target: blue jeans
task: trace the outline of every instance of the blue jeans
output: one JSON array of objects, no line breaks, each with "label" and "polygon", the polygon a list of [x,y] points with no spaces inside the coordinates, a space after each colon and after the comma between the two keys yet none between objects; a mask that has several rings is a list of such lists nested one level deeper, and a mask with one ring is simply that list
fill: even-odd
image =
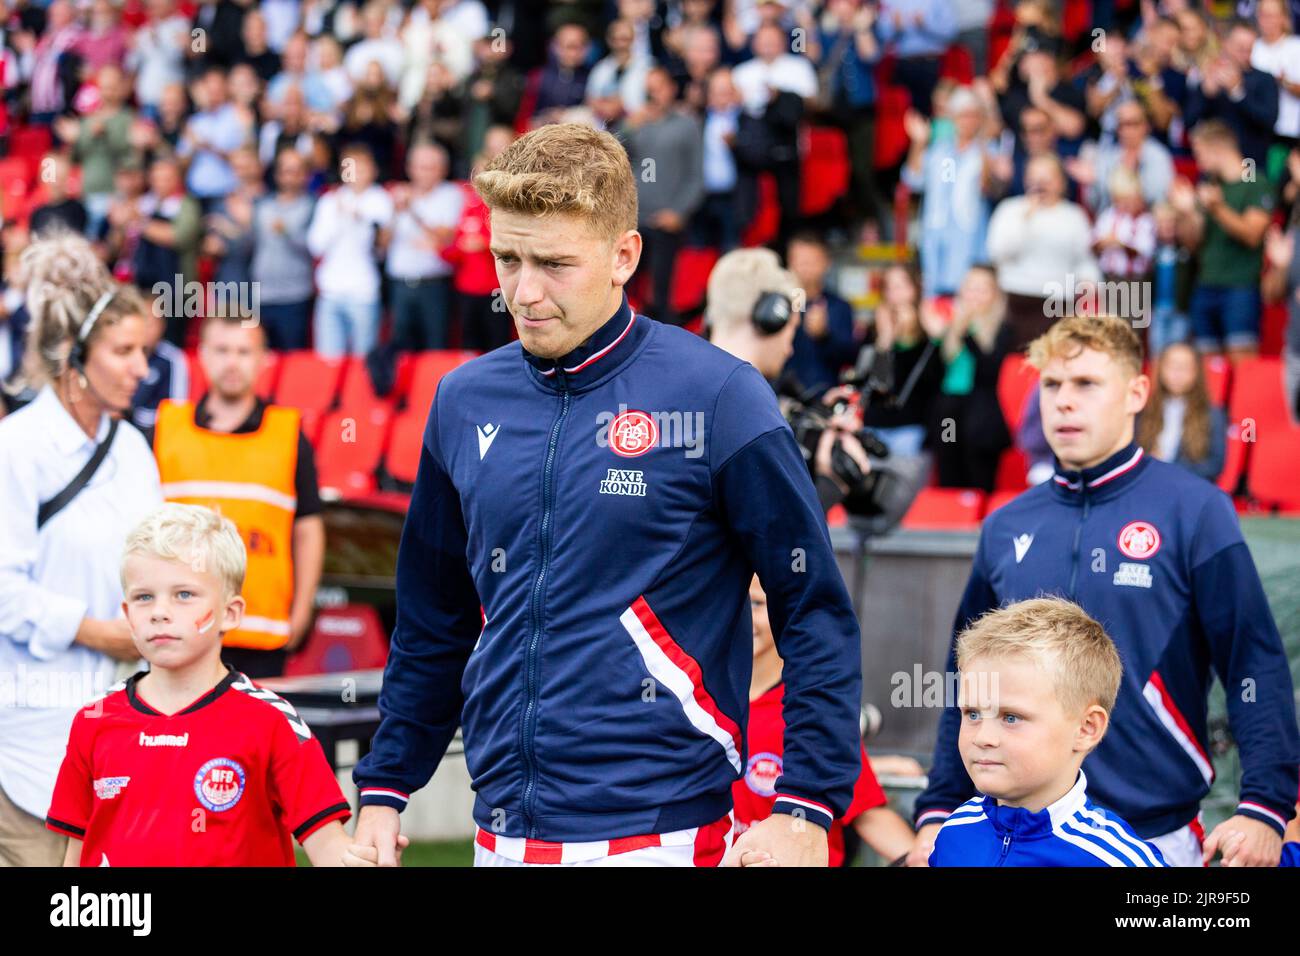
[{"label": "blue jeans", "polygon": [[278,303],[263,303],[260,310],[261,321],[266,335],[268,348],[278,351],[307,349],[309,345],[309,334],[311,319],[311,299],[298,302]]},{"label": "blue jeans", "polygon": [[900,457],[913,457],[921,454],[926,433],[925,427],[921,425],[904,425],[887,428],[877,428],[871,429],[889,449],[891,456]]},{"label": "blue jeans", "polygon": [[327,358],[338,358],[350,353],[356,356],[364,356],[372,349],[376,341],[380,310],[379,301],[363,302],[319,295],[316,302],[314,318],[314,345],[316,353]]},{"label": "blue jeans", "polygon": [[445,277],[411,281],[389,277],[389,305],[393,318],[393,342],[400,351],[416,351],[447,348],[450,301],[450,280]]},{"label": "blue jeans", "polygon": [[1248,348],[1258,344],[1261,305],[1261,298],[1258,286],[1232,287],[1197,285],[1194,290],[1189,310],[1197,347],[1202,351],[1216,351],[1222,348]]},{"label": "blue jeans", "polygon": [[1170,345],[1190,341],[1191,324],[1187,315],[1171,306],[1159,306],[1154,309],[1149,334],[1149,353],[1152,358],[1157,357]]}]

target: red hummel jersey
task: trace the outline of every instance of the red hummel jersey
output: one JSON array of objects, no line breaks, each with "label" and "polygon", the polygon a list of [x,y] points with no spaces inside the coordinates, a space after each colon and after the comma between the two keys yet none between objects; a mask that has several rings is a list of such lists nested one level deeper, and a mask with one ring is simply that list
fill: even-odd
[{"label": "red hummel jersey", "polygon": [[350,817],[349,807],[318,741],[290,704],[232,669],[215,688],[173,716],[159,714],[139,697],[135,688],[143,670],[76,715],[45,823],[50,830],[83,840],[82,866],[294,866],[295,860],[290,834],[301,841],[325,823]]},{"label": "red hummel jersey", "polygon": [[[775,799],[775,782],[782,772],[784,725],[782,706],[784,684],[778,684],[751,703],[746,734],[748,761],[744,776],[733,784],[733,798],[737,837],[751,825],[770,816]],[[875,777],[864,746],[861,750],[862,769],[855,785],[852,803],[845,815],[833,823],[828,835],[829,852],[828,863],[831,868],[841,866],[845,854],[843,828],[866,810],[885,805],[887,800]]]}]

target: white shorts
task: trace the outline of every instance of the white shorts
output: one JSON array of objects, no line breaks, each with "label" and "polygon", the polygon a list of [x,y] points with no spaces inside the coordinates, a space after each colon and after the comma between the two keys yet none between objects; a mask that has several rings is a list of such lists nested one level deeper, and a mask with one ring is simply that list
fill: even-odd
[{"label": "white shorts", "polygon": [[730,815],[712,824],[672,832],[602,841],[563,843],[502,837],[476,827],[474,866],[629,866],[674,867],[717,866],[730,848],[733,835]]},{"label": "white shorts", "polygon": [[1205,836],[1200,814],[1193,821],[1179,829],[1147,840],[1159,849],[1167,864],[1172,867],[1203,867],[1202,847]]}]

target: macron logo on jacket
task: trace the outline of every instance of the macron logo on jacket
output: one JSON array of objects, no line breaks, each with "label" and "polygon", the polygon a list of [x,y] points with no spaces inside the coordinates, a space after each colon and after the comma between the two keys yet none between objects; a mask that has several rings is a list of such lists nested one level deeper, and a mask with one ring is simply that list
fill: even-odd
[{"label": "macron logo on jacket", "polygon": [[489,423],[488,425],[476,426],[480,461],[484,459],[488,450],[500,431],[500,427]]}]

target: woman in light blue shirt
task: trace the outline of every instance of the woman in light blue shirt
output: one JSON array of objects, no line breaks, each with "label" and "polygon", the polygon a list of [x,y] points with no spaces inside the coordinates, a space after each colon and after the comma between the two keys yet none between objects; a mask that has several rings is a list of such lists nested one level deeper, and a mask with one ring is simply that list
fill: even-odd
[{"label": "woman in light blue shirt", "polygon": [[[136,291],[115,284],[83,238],[64,233],[35,243],[23,253],[22,267],[27,280],[26,304],[31,316],[25,359],[25,378],[40,390],[29,404],[0,421],[0,661],[0,865],[60,865],[66,840],[43,828],[43,821],[75,711],[110,688],[117,660],[138,659],[121,606],[120,555],[128,531],[162,500],[157,469],[147,441],[133,426],[118,421],[147,371],[145,305]],[[102,443],[108,443],[106,454],[84,487],[57,511],[49,507],[86,467]]]}]

